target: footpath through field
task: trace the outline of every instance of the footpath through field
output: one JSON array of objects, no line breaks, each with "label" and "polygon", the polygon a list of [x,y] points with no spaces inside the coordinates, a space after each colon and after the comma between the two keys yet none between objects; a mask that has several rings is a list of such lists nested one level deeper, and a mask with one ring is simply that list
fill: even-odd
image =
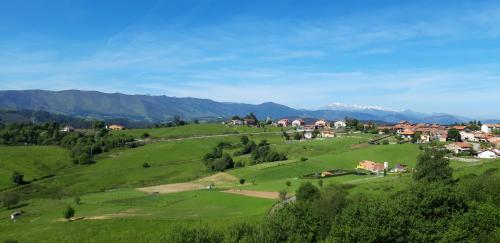
[{"label": "footpath through field", "polygon": [[242,190],[238,189],[229,189],[231,190],[226,190],[222,192],[228,193],[242,195],[254,197],[269,199],[277,199],[279,198],[279,194],[278,192],[260,191]]}]

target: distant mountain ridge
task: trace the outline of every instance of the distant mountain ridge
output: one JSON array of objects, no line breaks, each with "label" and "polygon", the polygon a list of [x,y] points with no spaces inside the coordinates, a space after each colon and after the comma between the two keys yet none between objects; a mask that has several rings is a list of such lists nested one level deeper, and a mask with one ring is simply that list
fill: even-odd
[{"label": "distant mountain ridge", "polygon": [[239,103],[219,102],[208,99],[190,98],[181,98],[164,96],[132,95],[117,93],[106,93],[95,91],[67,90],[61,91],[32,90],[9,90],[0,92],[0,109],[45,111],[53,113],[83,118],[109,119],[124,118],[140,121],[155,122],[162,122],[171,120],[176,115],[189,120],[199,118],[225,118],[235,115],[243,116],[252,111],[258,118],[263,119],[269,116],[275,119],[285,117],[299,117],[322,118],[330,120],[335,120],[352,117],[362,120],[376,120],[391,123],[407,120],[413,122],[422,122],[446,124],[466,121],[466,119],[448,114],[438,114],[432,115],[407,111],[398,111],[386,109],[378,109],[378,107],[350,107],[345,105],[340,108],[331,106],[318,110],[300,110],[272,102],[268,102],[256,105]]}]

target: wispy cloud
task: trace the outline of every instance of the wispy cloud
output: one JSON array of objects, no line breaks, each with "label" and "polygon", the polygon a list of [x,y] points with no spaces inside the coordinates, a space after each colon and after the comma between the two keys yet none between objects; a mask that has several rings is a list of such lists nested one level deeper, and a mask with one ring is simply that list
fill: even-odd
[{"label": "wispy cloud", "polygon": [[[411,5],[405,8],[377,10],[369,13],[314,19],[280,20],[237,16],[221,25],[185,26],[192,14],[175,26],[157,26],[150,28],[151,16],[147,16],[105,40],[91,42],[59,39],[48,36],[21,37],[23,41],[17,42],[16,38],[0,40],[0,89],[21,89],[38,88],[59,90],[74,88],[131,93],[143,93],[210,98],[223,101],[255,102],[274,101],[300,108],[313,108],[323,106],[334,101],[383,105],[399,109],[408,108],[425,111],[436,109],[461,113],[490,113],[500,101],[494,93],[500,91],[500,73],[497,61],[500,53],[492,51],[480,43],[489,43],[500,38],[500,6],[491,2],[472,6],[456,6],[415,11]],[[459,57],[459,53],[477,58],[474,64],[451,60]],[[449,64],[442,64],[435,60],[440,57]],[[464,112],[461,106],[470,107]],[[192,12],[200,11],[201,5]]]}]

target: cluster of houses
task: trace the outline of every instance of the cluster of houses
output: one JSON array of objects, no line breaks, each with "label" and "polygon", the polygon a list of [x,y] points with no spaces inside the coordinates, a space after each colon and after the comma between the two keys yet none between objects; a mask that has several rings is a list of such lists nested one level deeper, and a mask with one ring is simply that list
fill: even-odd
[{"label": "cluster of houses", "polygon": [[303,119],[296,119],[292,121],[288,119],[282,119],[276,122],[276,126],[283,127],[291,126],[295,127],[297,132],[303,132],[304,135],[304,139],[309,140],[314,137],[314,132],[317,131],[320,138],[332,138],[336,137],[336,132],[332,129],[338,129],[347,127],[345,121],[335,121],[333,124],[323,119],[318,120],[314,122],[314,124],[306,124]]},{"label": "cluster of houses", "polygon": [[[303,133],[304,139],[308,140],[313,139],[315,130],[318,134],[318,137],[323,138],[332,138],[336,137],[335,130],[347,127],[345,121],[336,121],[331,123],[323,119],[316,120],[313,124],[306,124],[305,119],[296,119],[292,120],[284,118],[274,122],[268,117],[266,121],[275,126],[280,127],[287,127],[291,126],[295,127],[297,132]],[[250,126],[257,125],[255,120],[251,119],[234,119],[229,122],[229,124],[237,126],[240,125],[246,125]]]},{"label": "cluster of houses", "polygon": [[401,136],[402,139],[408,140],[412,140],[416,135],[420,134],[418,141],[422,143],[427,143],[433,141],[438,141],[443,142],[447,141],[448,133],[448,127],[436,124],[422,124],[424,123],[416,124],[412,124],[407,121],[402,121],[396,125],[390,126],[378,126],[377,128],[381,134],[387,132],[393,132]]},{"label": "cluster of houses", "polygon": [[[478,152],[478,157],[483,158],[495,158],[500,155],[500,135],[495,135],[496,131],[500,131],[500,124],[484,124],[481,126],[479,131],[474,131],[463,125],[449,126],[445,126],[434,124],[412,124],[406,121],[404,121],[392,126],[379,126],[378,129],[381,134],[388,131],[393,132],[401,136],[402,139],[411,140],[415,138],[420,143],[427,143],[433,141],[446,142],[448,139],[448,133],[450,129],[455,129],[459,132],[462,142],[457,142],[445,145],[448,150],[452,151],[457,154],[464,152],[469,152],[473,150]],[[485,145],[489,145],[489,148],[484,149]]]},{"label": "cluster of houses", "polygon": [[330,123],[324,119],[320,119],[314,122],[314,124],[306,125],[305,121],[302,119],[296,119],[292,121],[288,119],[281,119],[275,123],[276,126],[285,127],[290,126],[290,125],[297,128],[304,127],[313,127],[316,129],[320,129],[329,128],[327,129],[333,128],[338,129],[347,127],[345,121],[336,121],[332,123]]},{"label": "cluster of houses", "polygon": [[399,163],[393,168],[389,169],[389,163],[387,162],[381,163],[377,163],[372,161],[366,160],[364,160],[359,162],[356,168],[357,169],[367,170],[368,171],[379,174],[385,171],[388,172],[395,172],[393,173],[403,172],[407,171],[408,166],[404,164]]}]

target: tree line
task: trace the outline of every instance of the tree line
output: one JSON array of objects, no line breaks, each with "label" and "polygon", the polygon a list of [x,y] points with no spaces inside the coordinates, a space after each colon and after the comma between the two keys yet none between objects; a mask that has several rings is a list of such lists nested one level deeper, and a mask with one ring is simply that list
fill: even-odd
[{"label": "tree line", "polygon": [[251,163],[254,164],[277,161],[288,160],[285,154],[277,151],[271,147],[267,140],[262,140],[257,144],[252,140],[251,140],[245,135],[240,138],[240,142],[236,144],[232,144],[227,142],[221,142],[208,153],[203,156],[203,161],[208,168],[212,171],[222,171],[236,167],[241,167],[244,165],[240,162],[234,162],[232,156],[228,152],[224,152],[224,149],[239,149],[232,154],[235,156],[250,155]]},{"label": "tree line", "polygon": [[131,136],[120,134],[115,134],[109,133],[102,122],[97,121],[92,124],[93,129],[85,132],[65,132],[61,131],[63,127],[60,123],[29,124],[14,124],[0,125],[0,144],[9,145],[54,145],[63,147],[69,150],[74,163],[77,164],[84,164],[93,163],[93,156],[112,149],[122,147],[134,147],[138,145]]}]

